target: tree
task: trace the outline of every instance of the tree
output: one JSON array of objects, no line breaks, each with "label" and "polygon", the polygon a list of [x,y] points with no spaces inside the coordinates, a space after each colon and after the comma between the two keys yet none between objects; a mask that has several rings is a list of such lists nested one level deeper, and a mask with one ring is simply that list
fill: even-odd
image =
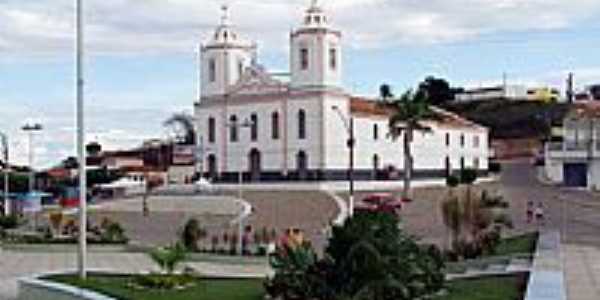
[{"label": "tree", "polygon": [[89,157],[95,157],[99,155],[102,151],[102,145],[97,142],[91,142],[86,145],[86,152]]},{"label": "tree", "polygon": [[309,242],[305,240],[297,240],[290,236],[287,236],[284,243],[278,245],[275,253],[269,257],[269,263],[275,272],[275,276],[265,284],[265,289],[270,295],[287,300],[298,300],[311,299],[323,296],[326,292],[326,286],[323,277],[319,275],[319,265],[317,255]]},{"label": "tree", "polygon": [[386,101],[393,98],[394,97],[393,94],[391,86],[387,84],[382,84],[380,87],[380,95],[383,101]]},{"label": "tree", "polygon": [[444,223],[453,235],[452,249],[456,259],[463,258],[475,258],[485,253],[493,253],[496,246],[499,241],[502,229],[512,227],[512,223],[505,211],[508,207],[508,203],[503,201],[502,197],[491,197],[485,190],[480,196],[468,200],[466,197],[455,196],[451,198],[446,199],[442,205],[442,210],[444,218]]},{"label": "tree", "polygon": [[198,246],[198,242],[203,239],[207,237],[207,232],[201,227],[199,222],[196,218],[191,218],[185,225],[183,230],[181,239],[183,244],[187,250],[192,251],[197,251],[199,250]]},{"label": "tree", "polygon": [[343,295],[356,299],[371,299],[375,300],[386,299],[413,299],[432,294],[439,290],[442,286],[444,281],[444,275],[442,271],[444,264],[440,252],[434,248],[418,245],[414,239],[401,231],[397,225],[397,219],[394,215],[387,213],[361,213],[347,220],[342,227],[333,227],[333,234],[326,250],[326,255],[332,261],[333,273],[329,277],[328,286],[335,289],[338,295]]},{"label": "tree", "polygon": [[459,200],[459,198],[455,195],[454,191],[459,184],[459,178],[453,175],[449,175],[446,180],[446,184],[448,188],[448,193],[446,199],[442,203],[441,209],[442,211],[442,219],[445,225],[449,230],[451,235],[451,241],[449,247],[450,249],[456,245],[458,241],[460,235],[461,229],[461,221],[460,219],[462,215],[461,211],[461,206]]},{"label": "tree", "polygon": [[454,99],[455,95],[453,90],[450,85],[445,79],[437,78],[429,76],[418,86],[418,91],[422,93],[426,96],[428,103],[432,105],[441,105],[446,103]]},{"label": "tree", "polygon": [[399,99],[388,99],[381,95],[382,100],[382,105],[390,111],[391,115],[388,122],[390,136],[395,140],[403,137],[404,157],[404,181],[403,198],[408,200],[409,196],[414,161],[412,156],[411,145],[413,141],[413,136],[416,131],[425,133],[431,132],[431,128],[425,124],[426,121],[437,120],[441,117],[429,106],[425,93],[420,92],[414,93],[411,90],[402,95]]}]

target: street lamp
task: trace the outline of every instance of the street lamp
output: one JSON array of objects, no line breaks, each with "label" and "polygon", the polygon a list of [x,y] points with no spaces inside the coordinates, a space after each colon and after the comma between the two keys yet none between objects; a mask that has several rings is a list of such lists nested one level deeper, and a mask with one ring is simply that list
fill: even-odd
[{"label": "street lamp", "polygon": [[81,279],[87,279],[87,274],[86,266],[87,260],[86,254],[87,250],[87,184],[86,167],[85,138],[84,134],[85,130],[84,109],[84,74],[83,70],[84,58],[83,54],[84,46],[84,34],[83,5],[82,0],[75,0],[75,18],[76,28],[75,32],[76,36],[75,46],[76,54],[76,76],[75,80],[76,88],[77,133],[76,134],[78,158],[79,164],[79,234],[78,268],[78,272]]},{"label": "street lamp", "polygon": [[34,189],[34,183],[35,179],[34,172],[34,157],[33,138],[33,134],[42,130],[43,128],[41,124],[37,123],[28,123],[22,127],[22,130],[28,133],[28,148],[29,146],[28,160],[29,168],[30,168],[28,185],[29,193],[32,193]]},{"label": "street lamp", "polygon": [[353,217],[354,213],[354,155],[356,140],[355,141],[354,122],[354,118],[351,114],[347,119],[344,115],[338,106],[332,106],[332,109],[337,112],[344,125],[347,132],[348,137],[346,145],[347,145],[349,152],[349,167],[348,171],[349,189],[349,202],[348,215]]},{"label": "street lamp", "polygon": [[9,186],[9,170],[10,166],[9,161],[9,147],[8,136],[5,134],[0,132],[0,141],[3,149],[4,159],[4,166],[3,170],[4,176],[4,215],[7,216],[10,214],[10,209]]},{"label": "street lamp", "polygon": [[[244,220],[243,213],[244,215],[243,209],[238,219],[238,253],[243,254],[243,244],[242,246],[243,238],[243,232]],[[243,123],[233,122],[229,122],[226,127],[233,128],[238,128],[238,136],[239,134],[239,128],[250,128],[255,125],[255,123],[247,119]],[[239,201],[243,201],[243,172],[242,170],[243,168],[240,164],[238,174],[238,197]],[[238,138],[239,141],[239,135]]]}]

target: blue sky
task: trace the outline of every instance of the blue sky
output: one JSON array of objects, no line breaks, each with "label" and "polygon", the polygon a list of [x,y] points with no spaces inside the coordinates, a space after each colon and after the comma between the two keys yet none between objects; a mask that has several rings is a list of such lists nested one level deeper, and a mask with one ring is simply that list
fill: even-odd
[{"label": "blue sky", "polygon": [[[425,1],[403,0],[322,1],[332,15],[334,24],[345,32],[344,79],[346,89],[359,94],[376,95],[380,83],[387,82],[400,91],[412,87],[428,75],[445,77],[455,86],[474,86],[500,82],[504,71],[511,82],[562,87],[567,72],[574,71],[579,86],[600,81],[600,63],[597,52],[600,47],[600,2],[592,0],[440,0]],[[240,33],[260,44],[260,62],[272,70],[287,70],[287,40],[289,29],[297,25],[308,2],[303,0],[235,1],[191,0],[158,1],[114,0],[106,3],[90,2],[87,8],[88,36],[87,46],[90,51],[87,62],[88,139],[98,140],[111,149],[134,146],[144,138],[163,137],[166,133],[161,124],[173,112],[191,111],[196,89],[194,46],[208,36],[219,20],[219,6],[223,3],[230,4],[234,20]],[[8,132],[12,138],[13,161],[23,162],[27,152],[26,143],[18,128],[28,120],[43,122],[46,129],[36,140],[37,166],[48,166],[73,152],[73,73],[71,0],[0,0],[0,22],[7,25],[0,29],[0,103],[4,104],[0,116],[0,131]]]}]

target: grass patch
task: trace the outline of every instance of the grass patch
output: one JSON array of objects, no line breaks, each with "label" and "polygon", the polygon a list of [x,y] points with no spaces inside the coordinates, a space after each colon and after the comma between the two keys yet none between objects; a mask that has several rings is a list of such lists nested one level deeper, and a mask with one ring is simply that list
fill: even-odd
[{"label": "grass patch", "polygon": [[515,275],[507,276],[488,277],[471,279],[464,279],[447,282],[447,288],[448,294],[446,295],[433,298],[435,300],[522,300],[524,297],[528,280],[528,274],[523,273]]},{"label": "grass patch", "polygon": [[90,275],[87,281],[82,281],[73,275],[60,275],[45,278],[52,281],[87,289],[121,300],[262,300],[264,295],[263,284],[263,280],[257,279],[253,280],[215,279],[198,279],[193,287],[182,290],[136,290],[127,286],[133,280],[133,276],[105,275]]},{"label": "grass patch", "polygon": [[529,233],[505,239],[502,239],[496,248],[496,256],[506,256],[518,254],[534,254],[537,243],[538,237],[538,232],[533,233]]}]

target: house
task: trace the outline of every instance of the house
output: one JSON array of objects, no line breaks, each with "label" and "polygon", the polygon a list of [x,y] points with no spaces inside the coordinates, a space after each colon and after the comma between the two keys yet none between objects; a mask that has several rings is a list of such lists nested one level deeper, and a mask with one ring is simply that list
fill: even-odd
[{"label": "house", "polygon": [[600,103],[594,102],[574,103],[564,119],[562,129],[562,134],[546,144],[545,157],[545,172],[547,177],[553,182],[563,184],[570,187],[579,187],[588,188],[594,190],[600,190]]},{"label": "house", "polygon": [[[225,182],[237,182],[240,172],[245,182],[318,181],[331,181],[346,180],[350,162],[348,146],[350,123],[353,119],[356,142],[354,167],[356,180],[396,180],[401,176],[404,166],[402,139],[394,140],[388,135],[388,120],[390,113],[377,105],[375,100],[351,95],[342,85],[343,55],[342,32],[334,28],[326,11],[314,0],[302,17],[300,26],[290,33],[290,69],[286,79],[281,79],[282,74],[269,73],[258,61],[256,43],[244,39],[232,25],[226,7],[220,24],[206,42],[201,45],[200,62],[200,97],[194,105],[196,126],[202,145],[202,173],[216,181]],[[412,148],[416,178],[444,178],[449,172],[463,168],[474,168],[484,174],[488,168],[488,129],[448,112],[436,109],[443,119],[428,124],[432,132],[415,134]]]}]

